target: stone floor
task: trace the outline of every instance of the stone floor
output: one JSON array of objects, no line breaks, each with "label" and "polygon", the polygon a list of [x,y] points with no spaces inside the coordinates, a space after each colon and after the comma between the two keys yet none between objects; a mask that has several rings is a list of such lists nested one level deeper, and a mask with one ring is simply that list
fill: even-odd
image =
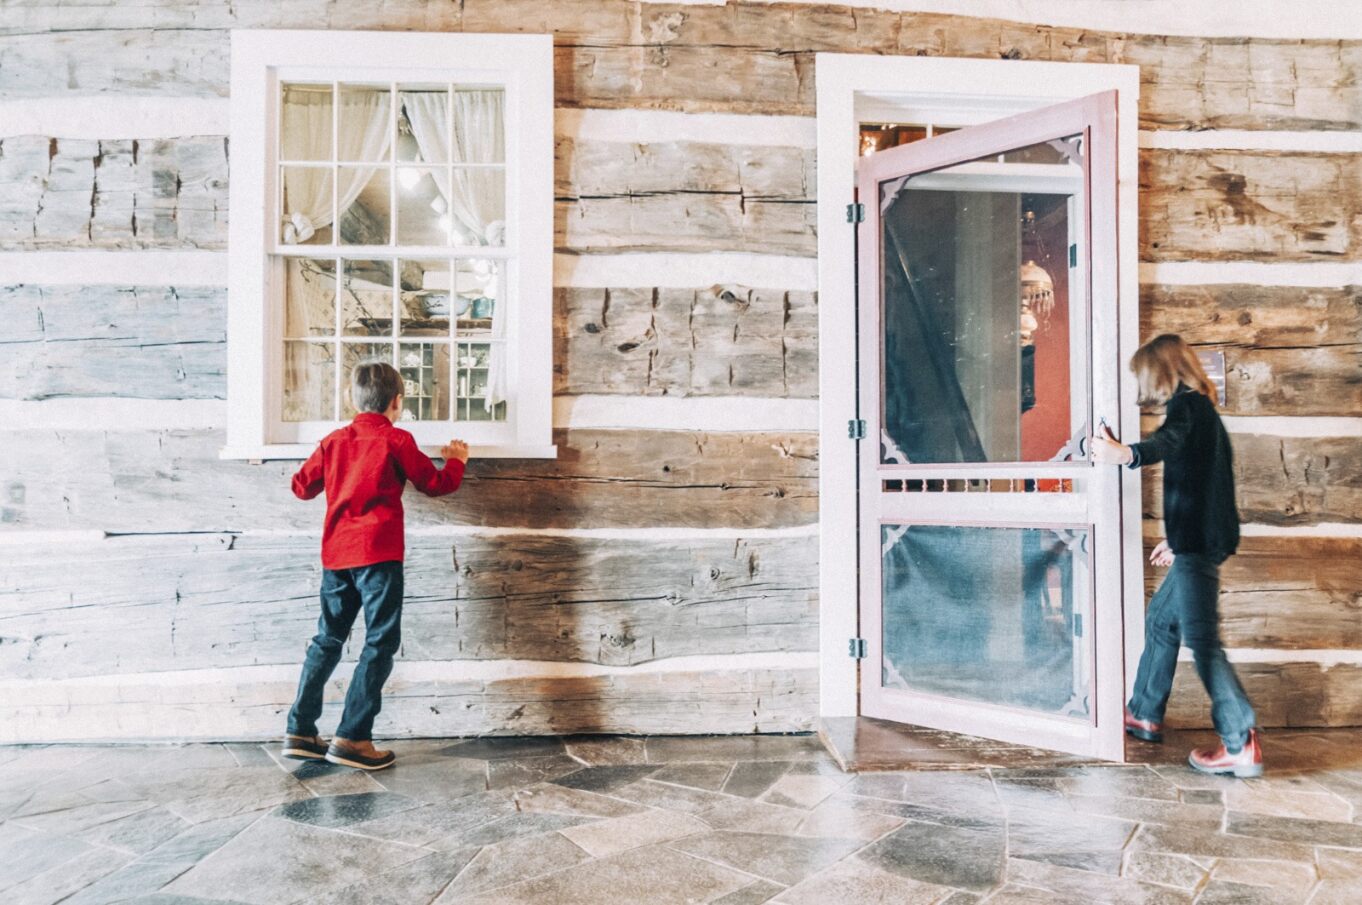
[{"label": "stone floor", "polygon": [[444,903],[577,905],[691,903],[814,905],[868,903],[1350,903],[1362,902],[1362,763],[1359,733],[1278,732],[1267,736],[1270,775],[1253,782],[1201,777],[1176,762],[1182,749],[1130,766],[1056,765],[844,774],[814,737],[782,737],[415,740],[393,743],[401,758],[396,768],[372,775],[321,765],[279,761],[268,747],[241,744],[180,747],[60,747],[0,749],[0,894],[5,904],[48,903]]}]

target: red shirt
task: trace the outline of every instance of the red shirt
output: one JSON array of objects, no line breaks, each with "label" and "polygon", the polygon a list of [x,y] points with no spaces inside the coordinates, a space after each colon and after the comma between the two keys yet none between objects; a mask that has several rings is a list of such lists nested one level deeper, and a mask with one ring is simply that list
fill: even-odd
[{"label": "red shirt", "polygon": [[325,569],[336,570],[398,560],[404,559],[404,517],[401,496],[407,479],[424,494],[434,497],[452,493],[459,487],[465,468],[464,463],[451,458],[441,470],[418,448],[411,433],[395,427],[382,413],[361,413],[347,426],[328,434],[291,480],[293,492],[299,499],[310,500],[325,490],[327,503],[322,540],[322,564]]}]

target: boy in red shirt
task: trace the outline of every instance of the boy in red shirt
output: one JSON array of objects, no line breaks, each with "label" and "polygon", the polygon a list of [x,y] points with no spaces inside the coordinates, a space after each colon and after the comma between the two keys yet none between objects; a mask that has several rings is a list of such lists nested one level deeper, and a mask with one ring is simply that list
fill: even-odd
[{"label": "boy in red shirt", "polygon": [[[430,497],[452,493],[459,487],[468,457],[468,445],[455,439],[440,450],[447,463],[440,470],[419,450],[411,433],[393,426],[402,411],[403,382],[397,370],[387,363],[364,363],[354,368],[350,397],[358,413],[351,424],[328,435],[292,478],[292,490],[299,499],[310,500],[325,490],[327,503],[322,540],[321,618],[306,654],[295,703],[290,711],[282,755],[293,758],[321,760],[365,770],[380,770],[395,762],[393,752],[377,750],[372,743],[372,724],[381,707],[381,693],[400,642],[400,624],[403,589],[404,526],[401,496],[406,480]],[[316,722],[321,713],[324,686],[337,665],[354,620],[362,607],[366,618],[365,643],[350,684],[336,738],[328,745],[318,734]]]}]

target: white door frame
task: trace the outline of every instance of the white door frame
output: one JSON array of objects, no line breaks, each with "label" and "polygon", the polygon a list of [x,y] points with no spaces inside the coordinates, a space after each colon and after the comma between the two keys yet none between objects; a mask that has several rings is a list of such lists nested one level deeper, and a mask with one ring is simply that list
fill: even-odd
[{"label": "white door frame", "polygon": [[[858,636],[856,533],[856,443],[848,438],[847,426],[855,411],[855,229],[847,222],[846,208],[854,196],[859,122],[900,121],[966,125],[1108,90],[1118,90],[1118,233],[1120,388],[1119,434],[1124,438],[1138,438],[1139,416],[1134,378],[1124,365],[1138,345],[1138,117],[1139,67],[1131,65],[901,57],[820,53],[816,55],[820,413],[820,717],[856,716],[859,711],[859,661],[848,657],[848,639]],[[1123,472],[1122,551],[1127,694],[1143,642],[1143,564],[1139,473]]]}]

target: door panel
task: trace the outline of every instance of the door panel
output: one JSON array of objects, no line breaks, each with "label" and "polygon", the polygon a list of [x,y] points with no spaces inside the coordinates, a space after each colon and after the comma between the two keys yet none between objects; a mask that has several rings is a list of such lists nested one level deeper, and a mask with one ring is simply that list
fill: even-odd
[{"label": "door panel", "polygon": [[861,406],[868,428],[860,450],[862,621],[869,658],[862,673],[862,711],[868,715],[1116,759],[1121,749],[1122,644],[1119,480],[1115,468],[1093,468],[1077,440],[1104,417],[1114,423],[1117,410],[1116,309],[1115,246],[1115,95],[1113,91],[863,157],[858,167],[858,193],[867,213],[860,227]]}]

